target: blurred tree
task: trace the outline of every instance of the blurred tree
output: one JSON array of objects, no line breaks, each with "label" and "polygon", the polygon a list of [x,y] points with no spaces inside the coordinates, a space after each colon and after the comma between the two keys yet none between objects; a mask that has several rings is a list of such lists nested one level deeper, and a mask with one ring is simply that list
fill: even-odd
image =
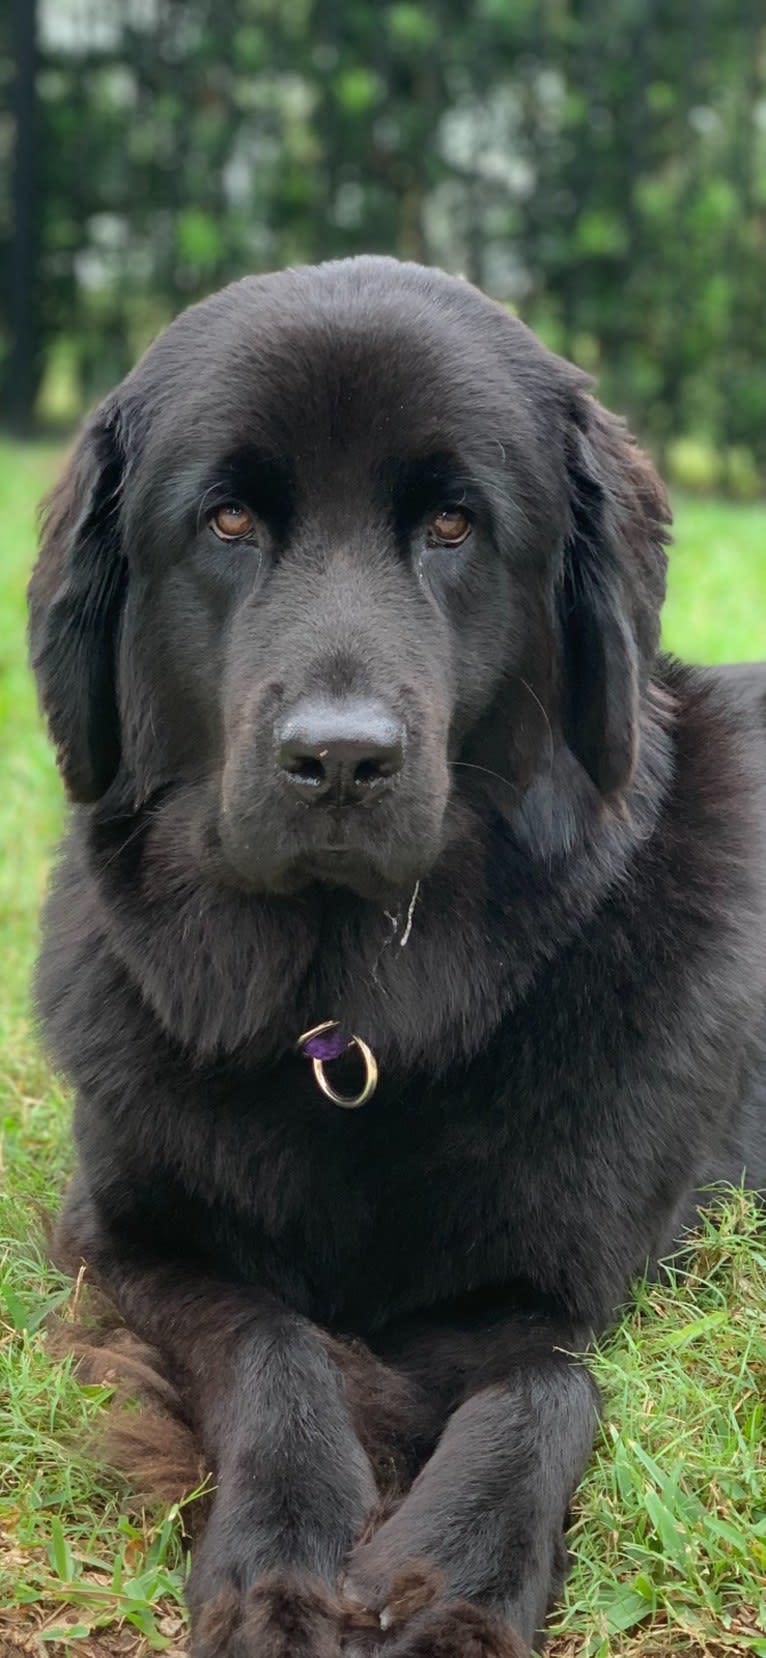
[{"label": "blurred tree", "polygon": [[38,146],[39,128],[36,6],[33,0],[12,0],[10,41],[14,70],[11,93],[15,136],[11,177],[12,220],[14,227],[14,257],[8,264],[9,286],[8,298],[9,334],[7,387],[10,415],[17,429],[25,432],[32,424],[40,371],[42,342],[39,327],[37,254],[39,214],[38,197]]},{"label": "blurred tree", "polygon": [[[737,478],[766,467],[766,308],[763,297],[766,231],[766,9],[755,0],[613,0],[607,11],[597,0],[330,0],[39,0],[39,52],[33,87],[0,126],[0,161],[16,147],[16,209],[0,195],[0,241],[7,253],[15,216],[14,349],[36,336],[48,381],[64,360],[79,401],[88,401],[128,367],[136,352],[174,310],[232,276],[289,262],[376,249],[435,262],[465,274],[520,311],[551,343],[599,375],[605,397],[625,410],[660,452],[682,434],[699,436]],[[17,422],[35,401],[36,381],[13,370],[8,324],[0,335],[0,389]],[[21,178],[34,149],[35,93],[40,157],[36,282],[20,274],[35,251]],[[23,53],[0,23],[0,76],[10,87],[14,52],[20,90]],[[34,11],[29,0],[14,0],[18,16]]]}]

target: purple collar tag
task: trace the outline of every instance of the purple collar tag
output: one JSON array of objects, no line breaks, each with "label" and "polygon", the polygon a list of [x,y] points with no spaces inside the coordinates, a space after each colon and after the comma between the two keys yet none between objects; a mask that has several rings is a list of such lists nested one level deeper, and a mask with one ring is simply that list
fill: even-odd
[{"label": "purple collar tag", "polygon": [[301,1045],[301,1052],[308,1058],[326,1062],[339,1058],[350,1045],[351,1039],[339,1027],[317,1032],[308,1036]]},{"label": "purple collar tag", "polygon": [[[314,1078],[321,1092],[334,1103],[346,1109],[353,1109],[366,1103],[374,1094],[378,1079],[378,1064],[368,1044],[357,1035],[345,1033],[337,1020],[327,1020],[303,1033],[297,1040],[297,1051],[311,1062]],[[342,1095],[336,1092],[325,1072],[324,1065],[337,1059],[347,1052],[354,1052],[362,1068],[361,1086],[355,1095]]]}]

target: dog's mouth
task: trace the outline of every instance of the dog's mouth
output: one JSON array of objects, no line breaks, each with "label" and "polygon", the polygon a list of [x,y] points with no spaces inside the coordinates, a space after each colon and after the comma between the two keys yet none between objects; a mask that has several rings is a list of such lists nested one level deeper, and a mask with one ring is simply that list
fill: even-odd
[{"label": "dog's mouth", "polygon": [[283,868],[277,876],[274,890],[286,893],[296,892],[313,885],[349,890],[362,898],[377,902],[385,902],[400,898],[410,879],[409,874],[400,878],[383,870],[356,848],[331,844],[303,852]]},{"label": "dog's mouth", "polygon": [[449,837],[447,798],[441,799],[441,790],[398,792],[373,805],[357,804],[343,811],[290,800],[267,792],[256,804],[245,789],[232,788],[217,805],[211,863],[218,866],[222,880],[254,895],[292,896],[310,887],[349,891],[364,900],[395,908],[432,868]]},{"label": "dog's mouth", "polygon": [[344,890],[366,900],[396,909],[418,880],[427,874],[438,856],[442,842],[437,830],[432,837],[401,837],[395,849],[388,845],[380,850],[355,840],[341,828],[307,844],[287,832],[266,836],[258,840],[219,820],[208,824],[199,849],[210,872],[225,885],[253,895],[292,896],[313,888]]},{"label": "dog's mouth", "polygon": [[309,878],[344,885],[355,877],[364,879],[373,870],[372,862],[357,849],[347,845],[330,843],[302,854],[296,861],[294,867],[298,875],[307,874]]}]

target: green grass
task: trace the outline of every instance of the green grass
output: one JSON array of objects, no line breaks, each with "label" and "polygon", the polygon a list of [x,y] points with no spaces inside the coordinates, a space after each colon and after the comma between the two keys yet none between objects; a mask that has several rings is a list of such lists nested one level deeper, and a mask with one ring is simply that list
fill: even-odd
[{"label": "green grass", "polygon": [[766,651],[766,507],[763,503],[734,504],[725,502],[686,499],[675,503],[674,545],[671,549],[668,595],[664,613],[663,640],[666,648],[692,661],[715,663],[763,658]]},{"label": "green grass", "polygon": [[638,1286],[634,1306],[616,1335],[590,1361],[608,1402],[597,1452],[581,1492],[569,1542],[575,1561],[554,1647],[558,1658],[576,1654],[607,1658],[616,1653],[658,1658],[660,1654],[766,1654],[766,1233],[751,1201],[741,1193],[729,1193],[720,1212],[707,1214],[687,1257],[672,1269],[668,1283]]},{"label": "green grass", "polygon": [[[43,1217],[55,1207],[69,1160],[69,1103],[39,1057],[29,1013],[28,985],[35,949],[36,919],[54,843],[62,821],[61,795],[24,664],[24,587],[32,553],[35,502],[49,482],[58,457],[50,450],[0,445],[0,846],[0,923],[4,953],[0,1002],[0,1069],[3,1187],[0,1209],[0,1477],[0,1652],[77,1653],[90,1658],[182,1652],[183,1518],[174,1510],[144,1514],[120,1479],[103,1468],[87,1443],[109,1400],[109,1388],[81,1387],[69,1363],[51,1358],[43,1327],[48,1313],[71,1314],[71,1287],[46,1262]],[[575,1562],[552,1648],[555,1658],[720,1658],[724,1653],[766,1655],[766,1461],[763,1402],[766,1397],[766,1240],[752,1207],[740,1194],[731,1194],[718,1220],[708,1219],[689,1258],[667,1285],[639,1287],[634,1308],[593,1363],[608,1402],[598,1450],[577,1506],[571,1538]],[[682,501],[678,506],[665,637],[670,648],[698,660],[726,660],[762,654],[766,601],[766,506]]]}]

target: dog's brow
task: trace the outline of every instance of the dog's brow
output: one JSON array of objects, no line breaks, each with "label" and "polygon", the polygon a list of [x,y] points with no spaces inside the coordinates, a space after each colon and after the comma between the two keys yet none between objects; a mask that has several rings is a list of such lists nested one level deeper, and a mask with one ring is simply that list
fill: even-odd
[{"label": "dog's brow", "polygon": [[293,496],[293,466],[286,457],[252,445],[242,445],[223,455],[195,486],[202,491],[198,498],[197,515],[198,528],[205,508],[216,495],[220,497],[228,492],[233,497],[244,501],[266,519],[285,525],[291,512]]},{"label": "dog's brow", "polygon": [[386,482],[396,501],[407,511],[417,513],[432,505],[437,505],[446,494],[455,502],[477,498],[480,492],[473,476],[464,459],[451,451],[441,450],[399,459],[387,468]]}]

